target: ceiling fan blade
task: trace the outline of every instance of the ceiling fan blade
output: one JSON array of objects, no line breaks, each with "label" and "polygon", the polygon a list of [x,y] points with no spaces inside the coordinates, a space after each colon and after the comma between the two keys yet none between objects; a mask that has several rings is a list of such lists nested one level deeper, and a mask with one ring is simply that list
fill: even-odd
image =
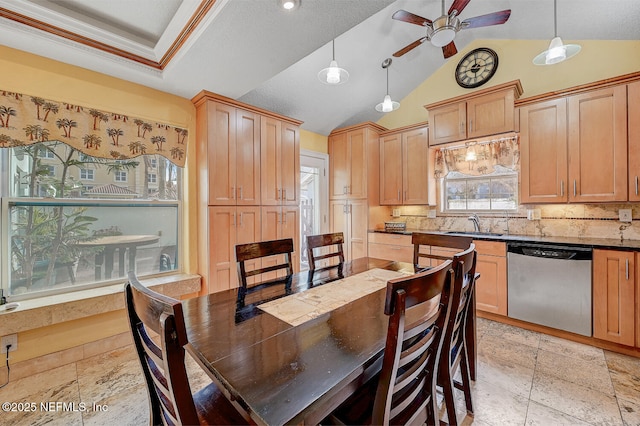
[{"label": "ceiling fan blade", "polygon": [[406,46],[393,54],[394,57],[399,57],[407,53],[415,48],[427,40],[427,37],[423,37]]},{"label": "ceiling fan blade", "polygon": [[462,21],[461,25],[461,29],[466,29],[503,24],[509,19],[511,12],[510,8],[509,10],[505,10],[471,18]]},{"label": "ceiling fan blade", "polygon": [[429,26],[432,22],[431,20],[424,18],[404,10],[398,10],[392,15],[392,19],[393,19],[413,24],[421,26]]},{"label": "ceiling fan blade", "polygon": [[449,10],[448,11],[448,15],[452,15],[451,14],[454,10],[458,10],[456,16],[459,16],[460,14],[466,7],[470,1],[471,0],[454,0],[454,1]]},{"label": "ceiling fan blade", "polygon": [[447,45],[442,47],[442,48],[445,60],[446,59],[450,57],[455,55],[458,52],[454,42],[452,41]]}]

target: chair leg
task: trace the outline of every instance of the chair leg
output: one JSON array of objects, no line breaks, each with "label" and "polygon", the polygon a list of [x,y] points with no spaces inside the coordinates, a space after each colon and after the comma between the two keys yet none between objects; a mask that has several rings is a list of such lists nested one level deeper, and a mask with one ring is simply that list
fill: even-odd
[{"label": "chair leg", "polygon": [[450,370],[446,368],[446,372],[442,378],[442,382],[441,384],[445,402],[448,420],[448,424],[453,426],[457,426],[457,420],[455,407],[454,392],[453,379]]},{"label": "chair leg", "polygon": [[471,380],[468,362],[466,354],[462,354],[461,363],[460,361],[461,374],[463,389],[464,394],[467,412],[471,415],[473,415],[473,409],[471,391]]}]

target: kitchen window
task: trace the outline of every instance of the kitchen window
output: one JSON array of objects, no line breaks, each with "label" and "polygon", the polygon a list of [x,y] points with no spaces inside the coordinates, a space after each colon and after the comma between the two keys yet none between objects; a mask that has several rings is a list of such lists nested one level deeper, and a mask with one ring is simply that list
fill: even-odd
[{"label": "kitchen window", "polygon": [[503,167],[497,166],[495,172],[488,175],[472,176],[457,172],[449,172],[443,180],[442,191],[443,210],[448,212],[489,211],[508,211],[517,209],[518,173]]},{"label": "kitchen window", "polygon": [[[13,301],[54,294],[64,293],[123,282],[129,270],[135,270],[138,276],[151,276],[162,272],[180,269],[178,244],[180,232],[182,169],[160,156],[150,155],[158,166],[153,192],[149,190],[148,174],[144,172],[144,156],[123,160],[110,160],[88,156],[61,142],[49,142],[33,145],[13,147],[0,150],[0,198],[1,202],[0,253],[0,281],[5,294]],[[74,177],[93,178],[92,185],[84,186]],[[116,182],[128,182],[126,186],[112,184],[115,175]],[[51,160],[42,151],[52,152],[55,158]],[[42,158],[47,158],[47,165],[42,164]]]}]

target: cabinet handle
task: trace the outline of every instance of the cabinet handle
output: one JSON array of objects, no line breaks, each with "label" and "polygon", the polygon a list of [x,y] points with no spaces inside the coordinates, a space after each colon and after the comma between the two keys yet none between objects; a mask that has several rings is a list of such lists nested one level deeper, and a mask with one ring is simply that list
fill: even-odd
[{"label": "cabinet handle", "polygon": [[575,179],[574,180],[573,189],[573,193],[574,197],[577,196],[577,183]]},{"label": "cabinet handle", "polygon": [[282,199],[285,200],[286,200],[286,189],[283,189],[282,192]]},{"label": "cabinet handle", "polygon": [[240,186],[239,189],[239,199],[241,200],[243,199],[243,195],[242,186]]},{"label": "cabinet handle", "polygon": [[348,185],[347,188],[347,193],[350,194],[352,193],[352,189],[351,185]]},{"label": "cabinet handle", "polygon": [[638,195],[639,195],[639,180],[638,176],[635,176],[635,194]]},{"label": "cabinet handle", "polygon": [[234,226],[235,228],[236,224],[236,214],[234,213],[232,213],[232,226]]},{"label": "cabinet handle", "polygon": [[562,198],[564,195],[564,182],[565,181],[561,180],[561,194],[560,194]]},{"label": "cabinet handle", "polygon": [[625,261],[625,271],[626,279],[628,282],[629,278],[629,261],[627,258]]},{"label": "cabinet handle", "polygon": [[463,133],[464,129],[464,123],[462,122],[460,122],[460,133]]},{"label": "cabinet handle", "polygon": [[470,122],[470,130],[472,133],[473,129],[473,119],[471,119]]},{"label": "cabinet handle", "polygon": [[346,214],[347,212],[347,205],[346,202],[344,206],[343,204],[343,213]]},{"label": "cabinet handle", "polygon": [[286,216],[285,212],[282,212],[282,223],[285,224],[286,224],[287,220],[286,222]]},{"label": "cabinet handle", "polygon": [[243,219],[243,215],[242,211],[239,215],[239,226],[242,227],[243,225],[242,217]]},{"label": "cabinet handle", "polygon": [[343,186],[343,194],[347,194],[347,186]]},{"label": "cabinet handle", "polygon": [[397,200],[399,201],[401,200],[400,195],[400,190],[398,190],[397,196]]},{"label": "cabinet handle", "polygon": [[231,189],[231,198],[235,200],[236,198],[236,190],[235,186],[232,186]]},{"label": "cabinet handle", "polygon": [[280,199],[280,191],[277,187],[276,190],[276,200]]},{"label": "cabinet handle", "polygon": [[405,189],[404,194],[404,201],[408,200],[407,199],[407,192]]}]

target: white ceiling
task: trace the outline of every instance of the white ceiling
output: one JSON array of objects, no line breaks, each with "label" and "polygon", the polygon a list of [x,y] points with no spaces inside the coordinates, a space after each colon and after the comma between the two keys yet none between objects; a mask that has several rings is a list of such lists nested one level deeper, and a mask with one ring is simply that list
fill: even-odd
[{"label": "white ceiling", "polygon": [[[301,0],[300,7],[293,11],[283,11],[276,0],[4,0],[0,5],[0,43],[15,48],[141,84],[190,99],[204,89],[304,121],[302,128],[325,135],[335,128],[364,121],[376,121],[383,116],[372,108],[385,95],[386,73],[381,67],[382,61],[404,46],[424,36],[424,28],[390,19],[395,10],[403,9],[432,20],[441,15],[441,1],[434,0]],[[640,40],[640,0],[558,0],[558,34],[565,40]],[[474,39],[515,39],[548,40],[554,36],[553,0],[472,0],[460,15],[461,20],[505,9],[512,9],[511,18],[503,25],[465,30],[458,33],[455,40],[459,52]],[[394,61],[389,70],[390,91],[394,99],[402,99],[444,63],[442,51],[427,42]],[[319,70],[328,66],[332,56],[331,43],[334,38],[337,63],[350,72],[350,81],[337,87],[324,85],[316,77]],[[445,0],[447,10],[453,0]],[[458,61],[460,54],[447,60]]]}]

